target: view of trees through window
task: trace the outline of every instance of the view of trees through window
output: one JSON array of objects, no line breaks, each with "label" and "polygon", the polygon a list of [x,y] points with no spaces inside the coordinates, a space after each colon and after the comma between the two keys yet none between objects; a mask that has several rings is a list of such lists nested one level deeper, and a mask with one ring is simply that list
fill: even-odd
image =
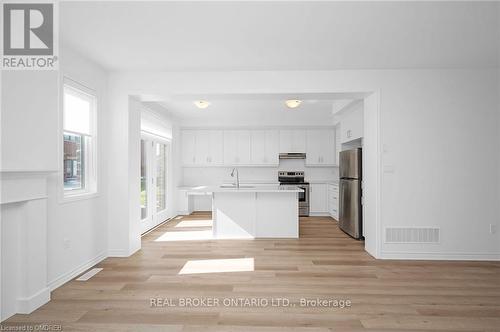
[{"label": "view of trees through window", "polygon": [[65,133],[64,136],[64,157],[63,161],[64,165],[64,189],[84,189],[85,185],[83,169],[84,169],[84,150],[85,144],[83,144],[84,138],[80,135]]}]

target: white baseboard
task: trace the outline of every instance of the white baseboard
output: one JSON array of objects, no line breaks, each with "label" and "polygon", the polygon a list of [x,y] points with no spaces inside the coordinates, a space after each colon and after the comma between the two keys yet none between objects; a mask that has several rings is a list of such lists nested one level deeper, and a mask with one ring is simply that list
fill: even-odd
[{"label": "white baseboard", "polygon": [[330,217],[331,215],[327,212],[311,212],[310,211],[309,216],[326,216]]},{"label": "white baseboard", "polygon": [[122,249],[109,249],[108,252],[108,257],[119,257],[117,258],[124,257],[129,257],[142,248],[139,246],[135,248],[131,248],[130,250]]},{"label": "white baseboard", "polygon": [[86,270],[97,264],[106,258],[108,258],[104,252],[91,259],[85,262],[78,266],[74,269],[62,275],[49,283],[48,288],[52,291],[56,289],[72,279],[82,273]]},{"label": "white baseboard", "polygon": [[128,251],[123,249],[109,249],[108,252],[108,257],[128,257],[129,255]]},{"label": "white baseboard", "polygon": [[17,313],[24,314],[29,314],[41,306],[50,301],[50,291],[49,287],[45,287],[33,295],[29,297],[25,298],[17,298]]},{"label": "white baseboard", "polygon": [[394,252],[382,251],[379,259],[384,259],[391,260],[389,259],[408,260],[460,260],[483,261],[500,261],[500,253],[455,253],[433,252]]},{"label": "white baseboard", "polygon": [[128,257],[132,255],[141,249],[141,244],[140,241],[138,246],[134,248],[130,248],[127,258]]}]

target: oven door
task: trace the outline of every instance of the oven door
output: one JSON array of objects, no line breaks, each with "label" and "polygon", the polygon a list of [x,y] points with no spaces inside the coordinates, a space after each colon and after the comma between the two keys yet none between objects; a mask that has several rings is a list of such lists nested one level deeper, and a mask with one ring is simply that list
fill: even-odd
[{"label": "oven door", "polygon": [[309,187],[306,185],[298,185],[297,187],[301,189],[302,189],[302,191],[298,193],[299,203],[299,205],[303,205],[301,206],[308,205],[309,203]]}]

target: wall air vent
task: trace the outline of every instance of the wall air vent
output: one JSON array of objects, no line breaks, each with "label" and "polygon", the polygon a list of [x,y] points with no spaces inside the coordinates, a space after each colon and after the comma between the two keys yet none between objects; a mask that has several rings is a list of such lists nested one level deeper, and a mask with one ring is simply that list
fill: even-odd
[{"label": "wall air vent", "polygon": [[440,228],[413,227],[409,227],[401,228],[391,227],[389,228],[385,228],[385,243],[440,243]]}]

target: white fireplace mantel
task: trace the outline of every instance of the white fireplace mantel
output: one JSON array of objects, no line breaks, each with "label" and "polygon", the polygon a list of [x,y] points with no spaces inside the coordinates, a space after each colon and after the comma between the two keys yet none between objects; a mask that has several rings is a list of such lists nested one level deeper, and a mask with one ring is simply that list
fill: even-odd
[{"label": "white fireplace mantel", "polygon": [[0,309],[2,321],[15,313],[30,313],[50,300],[50,291],[47,285],[47,177],[57,171],[51,170],[0,170],[0,219],[1,239],[0,243],[1,267],[0,271],[1,291]]}]

